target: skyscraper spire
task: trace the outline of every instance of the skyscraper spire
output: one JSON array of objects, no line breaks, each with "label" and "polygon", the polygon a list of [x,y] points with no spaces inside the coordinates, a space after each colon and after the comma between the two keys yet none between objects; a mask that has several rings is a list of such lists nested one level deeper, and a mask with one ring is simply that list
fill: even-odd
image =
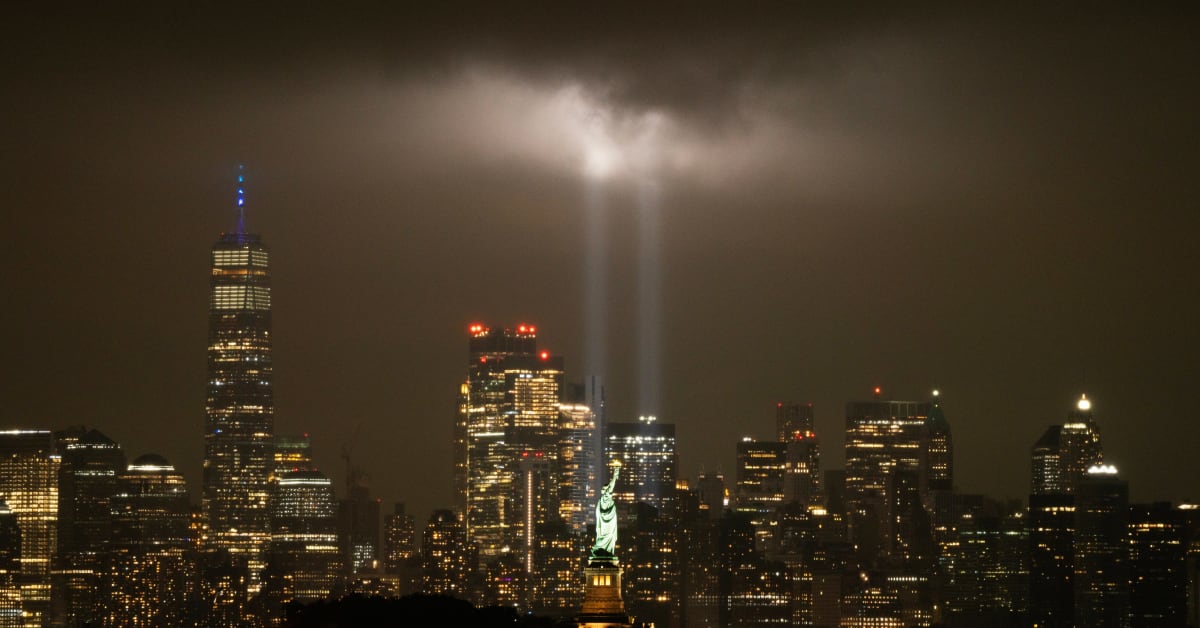
[{"label": "skyscraper spire", "polygon": [[237,204],[238,212],[237,235],[245,235],[244,206],[245,201],[244,184],[244,165],[239,164],[237,180]]}]

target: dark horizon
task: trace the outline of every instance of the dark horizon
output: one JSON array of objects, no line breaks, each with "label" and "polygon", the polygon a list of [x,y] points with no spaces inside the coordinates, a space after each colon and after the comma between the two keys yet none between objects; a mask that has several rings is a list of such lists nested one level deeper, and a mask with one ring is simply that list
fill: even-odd
[{"label": "dark horizon", "polygon": [[[129,458],[158,452],[184,473],[198,502],[203,451],[208,252],[219,233],[237,228],[234,177],[246,165],[246,229],[262,236],[272,259],[276,434],[309,432],[318,463],[342,493],[344,446],[386,505],[402,500],[419,519],[451,503],[451,434],[471,323],[538,326],[540,346],[565,358],[568,381],[581,381],[602,337],[610,421],[635,419],[642,399],[659,399],[658,418],[677,425],[681,475],[692,480],[701,469],[733,473],[735,443],[743,436],[771,438],[776,401],[813,401],[825,469],[841,467],[845,403],[872,398],[924,400],[937,388],[956,443],[956,483],[963,491],[1023,499],[1029,494],[1029,449],[1049,425],[1062,422],[1082,392],[1092,399],[1107,459],[1118,466],[1134,501],[1200,499],[1194,474],[1182,473],[1200,430],[1178,407],[1200,369],[1196,232],[1200,135],[1195,11],[1111,6],[997,9],[916,7],[858,11],[827,7],[622,5],[591,13],[560,6],[524,16],[456,8],[412,12],[372,3],[332,14],[314,7],[82,9],[64,15],[24,2],[0,26],[8,98],[3,99],[4,289],[12,341],[2,375],[0,425],[60,429],[77,423],[97,428],[123,445]],[[604,331],[587,330],[586,308],[593,211],[603,212]],[[643,260],[655,260],[658,309],[647,315]],[[654,217],[657,247],[645,249],[646,216]],[[661,347],[649,368],[638,345]]]}]

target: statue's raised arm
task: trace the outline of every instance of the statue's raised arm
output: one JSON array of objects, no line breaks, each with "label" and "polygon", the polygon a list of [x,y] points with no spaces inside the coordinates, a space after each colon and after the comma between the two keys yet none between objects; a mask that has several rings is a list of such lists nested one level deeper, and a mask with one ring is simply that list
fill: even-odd
[{"label": "statue's raised arm", "polygon": [[612,464],[613,472],[611,479],[601,490],[601,494],[596,506],[596,539],[590,553],[593,558],[605,558],[614,556],[617,537],[617,521],[615,503],[612,494],[622,465],[619,460],[614,460]]}]

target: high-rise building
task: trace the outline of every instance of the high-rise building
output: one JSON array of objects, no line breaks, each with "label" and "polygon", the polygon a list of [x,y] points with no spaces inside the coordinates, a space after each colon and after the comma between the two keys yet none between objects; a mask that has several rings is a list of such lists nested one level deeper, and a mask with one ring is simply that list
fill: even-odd
[{"label": "high-rise building", "polygon": [[53,608],[52,623],[63,625],[78,625],[96,621],[98,617],[98,586],[112,536],[111,498],[118,491],[118,475],[126,469],[125,456],[120,446],[98,430],[74,426],[55,433],[56,450],[61,454],[61,464],[58,475],[59,491],[58,547],[53,576]]},{"label": "high-rise building", "polygon": [[422,591],[427,594],[441,594],[469,600],[472,594],[472,580],[478,566],[478,552],[474,543],[468,541],[465,528],[452,511],[443,509],[432,512],[423,532],[421,552],[423,581]]},{"label": "high-rise building", "polygon": [[478,544],[481,560],[492,561],[513,552],[522,552],[531,535],[520,507],[519,461],[523,452],[540,451],[556,466],[562,440],[560,410],[564,385],[562,358],[537,349],[535,326],[519,325],[516,329],[492,330],[478,323],[469,326],[468,374],[462,387],[455,436],[455,471],[460,503],[465,504],[465,520],[469,539]]},{"label": "high-rise building", "polygon": [[748,515],[756,526],[784,503],[785,491],[784,487],[787,468],[787,443],[780,441],[759,441],[746,437],[737,443],[736,451],[735,510]]},{"label": "high-rise building", "polygon": [[724,515],[729,498],[724,475],[719,473],[701,473],[697,479],[696,490],[697,510],[709,519],[719,519]]},{"label": "high-rise building", "polygon": [[778,402],[776,409],[776,440],[783,442],[791,441],[797,434],[802,435],[815,432],[813,403]]},{"label": "high-rise building", "polygon": [[1029,625],[1045,628],[1071,628],[1074,624],[1074,555],[1075,503],[1074,496],[1066,493],[1035,494],[1030,495],[1027,518],[1029,546]]},{"label": "high-rise building", "polygon": [[193,547],[190,498],[184,479],[166,459],[154,454],[145,454],[135,459],[118,478],[118,490],[112,497],[112,552],[102,592],[104,603],[104,625],[121,626],[176,626],[185,624],[197,593],[197,567]]},{"label": "high-rise building", "polygon": [[239,174],[237,204],[239,214],[235,231],[222,234],[211,250],[209,317],[206,445],[203,472],[203,507],[207,524],[207,546],[229,551],[235,560],[244,560],[251,571],[251,589],[264,565],[264,554],[270,538],[268,503],[269,499],[274,409],[272,390],[271,306],[268,251],[259,236],[245,231],[243,177]]},{"label": "high-rise building", "polygon": [[21,533],[16,516],[4,501],[0,498],[0,628],[19,628],[24,625],[21,599],[20,576]]},{"label": "high-rise building", "polygon": [[20,584],[22,604],[26,626],[40,626],[48,623],[51,604],[51,564],[57,544],[58,518],[58,471],[61,457],[54,453],[52,432],[41,429],[10,429],[0,431],[0,496],[14,513],[21,533],[20,570]]},{"label": "high-rise building", "polygon": [[1092,402],[1083,394],[1073,410],[1071,410],[1062,426],[1060,436],[1060,465],[1066,492],[1073,493],[1084,478],[1088,476],[1091,467],[1103,464],[1103,453],[1099,430],[1093,419]]},{"label": "high-rise building", "polygon": [[633,512],[633,505],[639,502],[645,502],[661,513],[672,513],[678,464],[676,449],[675,424],[659,422],[654,416],[642,416],[635,422],[611,422],[606,427],[604,460],[622,460],[621,480],[614,491],[613,497],[619,506]]},{"label": "high-rise building", "polygon": [[396,503],[392,514],[387,515],[384,528],[384,561],[385,569],[392,573],[396,573],[406,561],[413,559],[416,555],[416,539],[415,520],[413,516],[407,512],[404,503]]},{"label": "high-rise building", "polygon": [[560,483],[559,498],[559,514],[575,534],[583,534],[591,517],[592,506],[596,500],[598,451],[596,447],[596,414],[589,405],[564,403],[560,406],[561,420],[561,438],[558,456],[558,474]]},{"label": "high-rise building", "polygon": [[1188,582],[1186,563],[1187,538],[1183,511],[1173,508],[1169,502],[1157,502],[1152,504],[1135,504],[1130,507],[1128,526],[1130,558],[1129,573],[1130,593],[1130,628],[1147,628],[1161,626],[1186,626]]},{"label": "high-rise building", "polygon": [[735,493],[735,511],[748,517],[755,530],[757,548],[764,549],[771,539],[771,533],[777,526],[773,525],[775,512],[784,502],[788,443],[779,441],[756,441],[747,437],[737,443]]},{"label": "high-rise building", "polygon": [[864,559],[870,559],[884,545],[888,527],[882,519],[888,515],[888,486],[908,486],[909,482],[894,483],[891,478],[896,471],[913,471],[918,479],[916,488],[923,506],[928,509],[933,502],[931,490],[942,489],[952,485],[952,448],[949,427],[937,402],[883,401],[878,400],[847,403],[845,448],[846,456],[845,483],[846,505],[850,518],[853,537]]},{"label": "high-rise building", "polygon": [[337,523],[336,530],[343,568],[347,576],[351,576],[375,569],[379,554],[380,542],[380,499],[371,497],[366,474],[358,467],[348,463],[346,486],[346,496],[337,502]]},{"label": "high-rise building", "polygon": [[786,470],[784,482],[784,500],[788,503],[797,503],[807,507],[816,505],[822,501],[822,487],[820,469],[820,442],[815,433],[809,431],[801,433],[793,433],[792,437],[786,444]]},{"label": "high-rise building", "polygon": [[421,587],[420,558],[417,552],[417,534],[415,518],[406,511],[405,503],[395,503],[393,512],[384,518],[383,562],[385,573],[395,576],[400,594],[405,595],[419,592]]},{"label": "high-rise building", "polygon": [[940,406],[939,392],[934,389],[932,407],[923,434],[922,448],[921,485],[926,506],[930,505],[929,491],[948,491],[953,489],[953,444],[950,426]]},{"label": "high-rise building", "polygon": [[1128,520],[1129,514],[1128,483],[1118,477],[1115,467],[1108,465],[1097,465],[1090,468],[1076,487],[1075,495],[1074,569],[1075,625],[1099,628],[1126,628],[1129,624],[1129,565]]},{"label": "high-rise building", "polygon": [[269,553],[269,573],[278,577],[278,601],[284,605],[293,601],[304,603],[327,599],[337,591],[342,573],[340,552],[337,533],[337,505],[330,479],[318,470],[293,470],[279,474],[271,505],[272,529]]},{"label": "high-rise building", "polygon": [[1061,453],[1062,443],[1062,425],[1050,425],[1033,446],[1031,452],[1031,494],[1058,494],[1067,492],[1063,474]]},{"label": "high-rise building", "polygon": [[290,471],[310,470],[314,468],[311,440],[307,433],[302,435],[274,435],[272,445],[272,475],[277,476]]}]

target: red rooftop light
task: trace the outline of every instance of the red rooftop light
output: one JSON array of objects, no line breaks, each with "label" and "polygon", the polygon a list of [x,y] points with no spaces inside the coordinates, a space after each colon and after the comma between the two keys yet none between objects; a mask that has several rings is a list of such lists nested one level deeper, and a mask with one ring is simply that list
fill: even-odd
[{"label": "red rooftop light", "polygon": [[540,354],[540,358],[543,360],[548,360],[549,356],[549,352],[547,351],[542,351]]}]

